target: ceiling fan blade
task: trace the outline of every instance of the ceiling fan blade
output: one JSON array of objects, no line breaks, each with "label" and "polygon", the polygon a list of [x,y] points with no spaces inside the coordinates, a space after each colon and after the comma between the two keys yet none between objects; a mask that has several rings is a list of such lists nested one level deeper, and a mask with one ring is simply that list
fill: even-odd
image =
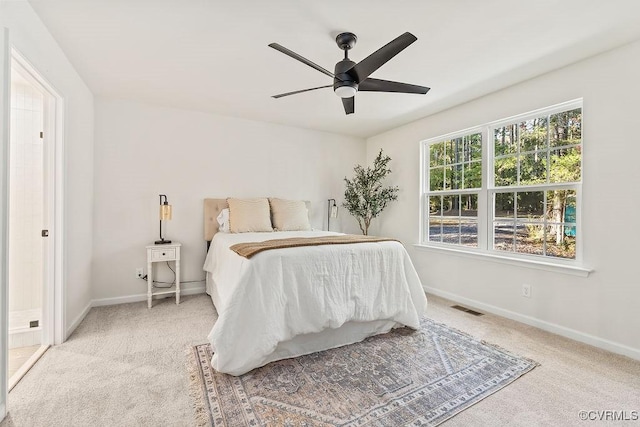
[{"label": "ceiling fan blade", "polygon": [[306,89],[301,90],[275,95],[271,97],[273,98],[279,98],[287,96],[305,92],[324,88],[332,87],[334,85],[327,85],[323,86]]},{"label": "ceiling fan blade", "polygon": [[411,44],[418,39],[413,34],[406,32],[370,55],[351,68],[347,72],[351,77],[355,78],[358,83],[363,81],[371,74]]},{"label": "ceiling fan blade", "polygon": [[354,109],[355,97],[350,97],[352,98],[341,98],[345,111],[347,115],[354,113]]},{"label": "ceiling fan blade", "polygon": [[370,78],[368,78],[358,85],[358,91],[390,92],[406,93],[425,94],[431,89],[428,87],[415,85],[392,81]]},{"label": "ceiling fan blade", "polygon": [[285,54],[313,68],[331,77],[335,77],[333,73],[307,59],[296,53],[276,43],[272,43],[268,45],[268,46]]}]

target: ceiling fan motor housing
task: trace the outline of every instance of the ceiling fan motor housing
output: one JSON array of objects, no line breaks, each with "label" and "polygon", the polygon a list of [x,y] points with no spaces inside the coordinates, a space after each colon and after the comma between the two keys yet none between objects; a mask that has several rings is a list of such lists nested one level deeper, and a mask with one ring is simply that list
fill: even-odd
[{"label": "ceiling fan motor housing", "polygon": [[348,98],[354,96],[358,88],[358,84],[354,78],[347,73],[356,63],[348,59],[344,59],[336,64],[334,74],[335,75],[333,87],[336,94],[343,98]]}]

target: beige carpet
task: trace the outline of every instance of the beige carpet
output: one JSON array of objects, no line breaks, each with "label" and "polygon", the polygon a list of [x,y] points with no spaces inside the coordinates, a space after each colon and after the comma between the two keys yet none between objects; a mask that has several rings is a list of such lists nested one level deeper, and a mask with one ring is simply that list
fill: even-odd
[{"label": "beige carpet", "polygon": [[[189,426],[194,424],[194,413],[190,405],[184,348],[206,341],[215,313],[209,298],[204,295],[184,297],[179,307],[170,299],[157,302],[151,310],[146,309],[146,302],[106,307],[94,308],[66,344],[50,348],[9,395],[8,404],[9,417],[0,426]],[[504,426],[595,425],[599,423],[579,421],[579,410],[640,410],[640,362],[619,356],[517,323],[490,315],[477,317],[449,308],[446,300],[430,296],[429,317],[526,357],[536,360],[541,365],[509,386],[482,401],[443,424],[447,426]]]}]

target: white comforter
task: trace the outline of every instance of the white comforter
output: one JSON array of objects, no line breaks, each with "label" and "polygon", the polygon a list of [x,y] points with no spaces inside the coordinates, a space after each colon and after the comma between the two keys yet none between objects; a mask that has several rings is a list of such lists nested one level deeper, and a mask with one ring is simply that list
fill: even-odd
[{"label": "white comforter", "polygon": [[390,325],[418,328],[420,316],[426,311],[427,301],[419,279],[404,247],[399,242],[386,242],[303,247],[269,250],[258,254],[249,260],[228,249],[232,244],[290,237],[311,237],[338,233],[310,231],[303,232],[244,233],[240,234],[216,233],[203,268],[214,280],[218,296],[217,309],[219,316],[209,336],[214,352],[212,367],[221,372],[238,375],[277,359],[270,357],[278,345],[300,335],[317,333],[330,328],[338,328],[348,322],[355,324],[383,319]]}]

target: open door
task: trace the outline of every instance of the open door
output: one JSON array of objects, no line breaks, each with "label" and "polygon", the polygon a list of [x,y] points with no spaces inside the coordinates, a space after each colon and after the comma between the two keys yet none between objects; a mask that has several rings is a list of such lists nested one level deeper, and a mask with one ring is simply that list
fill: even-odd
[{"label": "open door", "polygon": [[9,30],[0,26],[0,153],[0,285],[0,421],[6,417],[7,388],[8,322],[8,301],[7,287],[8,283],[7,262],[8,236],[8,172],[9,138],[9,101],[10,63]]},{"label": "open door", "polygon": [[55,289],[53,241],[50,232],[55,237],[54,193],[56,184],[55,169],[55,96],[41,83],[44,79],[15,49],[12,53],[10,84],[10,101],[9,174],[8,195],[9,200],[8,237],[8,362],[9,392],[54,342],[54,294]]}]

